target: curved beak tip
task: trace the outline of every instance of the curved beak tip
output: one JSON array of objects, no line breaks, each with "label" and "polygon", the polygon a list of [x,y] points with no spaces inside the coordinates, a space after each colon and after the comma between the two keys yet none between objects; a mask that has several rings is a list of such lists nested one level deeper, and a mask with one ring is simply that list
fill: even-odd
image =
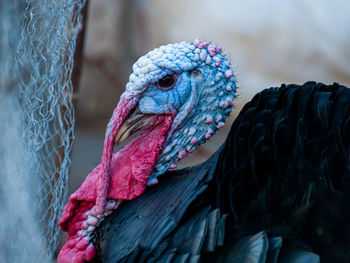
[{"label": "curved beak tip", "polygon": [[119,129],[116,136],[114,140],[116,146],[122,143],[126,140],[132,135],[143,128],[148,126],[149,124],[149,119],[155,115],[153,115],[140,113],[136,111],[135,111],[126,119]]}]

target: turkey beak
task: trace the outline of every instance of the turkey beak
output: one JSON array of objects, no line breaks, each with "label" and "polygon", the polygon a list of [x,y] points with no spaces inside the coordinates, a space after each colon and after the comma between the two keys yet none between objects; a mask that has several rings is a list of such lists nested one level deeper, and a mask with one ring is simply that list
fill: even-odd
[{"label": "turkey beak", "polygon": [[145,128],[149,126],[150,119],[155,115],[149,114],[144,114],[135,109],[124,122],[120,128],[115,138],[115,144],[118,145],[122,143],[128,138],[143,128]]}]

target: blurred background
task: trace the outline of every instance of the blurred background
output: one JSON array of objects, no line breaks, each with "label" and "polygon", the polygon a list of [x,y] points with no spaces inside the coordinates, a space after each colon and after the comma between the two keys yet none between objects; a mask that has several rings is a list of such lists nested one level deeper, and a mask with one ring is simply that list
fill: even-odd
[{"label": "blurred background", "polygon": [[197,37],[222,46],[224,51],[232,61],[238,82],[238,97],[235,102],[236,109],[232,112],[230,120],[222,130],[208,142],[182,161],[181,167],[205,160],[220,146],[229,130],[230,125],[243,105],[261,90],[273,86],[279,86],[283,83],[301,83],[311,80],[327,83],[339,82],[350,87],[350,2],[346,0],[331,1],[321,0],[317,1],[297,0],[262,0],[258,1],[248,0],[241,1],[223,0],[216,1],[204,0],[182,0],[172,1],[150,0],[90,0],[88,4],[84,49],[82,60],[82,71],[79,88],[76,97],[76,139],[73,146],[72,165],[70,179],[70,193],[78,188],[86,175],[100,162],[106,125],[113,110],[128,80],[132,65],[138,58],[150,50],[164,44],[192,40]]}]

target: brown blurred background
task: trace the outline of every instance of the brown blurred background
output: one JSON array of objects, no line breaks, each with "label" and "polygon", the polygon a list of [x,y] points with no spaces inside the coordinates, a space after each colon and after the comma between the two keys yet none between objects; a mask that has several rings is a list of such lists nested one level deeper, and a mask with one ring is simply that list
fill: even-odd
[{"label": "brown blurred background", "polygon": [[88,8],[84,52],[82,64],[82,73],[77,97],[76,124],[76,138],[73,148],[72,165],[70,181],[70,193],[78,188],[84,178],[100,161],[103,145],[105,127],[131,72],[131,66],[138,58],[148,51],[163,44],[178,42],[185,40],[190,41],[197,37],[223,46],[225,52],[232,61],[238,81],[238,97],[235,102],[236,108],[232,114],[230,121],[213,139],[184,160],[182,165],[188,165],[205,159],[219,147],[225,138],[231,123],[241,108],[254,94],[263,89],[283,83],[302,83],[309,80],[314,80],[326,83],[338,82],[350,87],[350,2],[346,0],[332,1],[280,0],[242,0],[238,1],[224,0],[212,1],[208,0],[176,1],[142,0],[90,0]]}]

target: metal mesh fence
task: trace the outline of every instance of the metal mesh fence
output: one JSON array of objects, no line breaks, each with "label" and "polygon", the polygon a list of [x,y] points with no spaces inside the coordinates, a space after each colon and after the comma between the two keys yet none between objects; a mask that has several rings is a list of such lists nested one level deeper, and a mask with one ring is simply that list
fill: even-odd
[{"label": "metal mesh fence", "polygon": [[71,78],[73,66],[73,60],[77,36],[81,28],[81,10],[85,4],[85,0],[27,0],[24,24],[18,46],[16,58],[16,76],[19,80],[19,87],[20,101],[24,115],[24,136],[26,147],[33,159],[30,169],[33,177],[39,178],[41,187],[32,193],[36,210],[37,220],[47,240],[48,253],[51,257],[59,243],[58,221],[66,198],[72,141],[74,136],[74,114],[72,102],[72,96],[73,92]]}]

